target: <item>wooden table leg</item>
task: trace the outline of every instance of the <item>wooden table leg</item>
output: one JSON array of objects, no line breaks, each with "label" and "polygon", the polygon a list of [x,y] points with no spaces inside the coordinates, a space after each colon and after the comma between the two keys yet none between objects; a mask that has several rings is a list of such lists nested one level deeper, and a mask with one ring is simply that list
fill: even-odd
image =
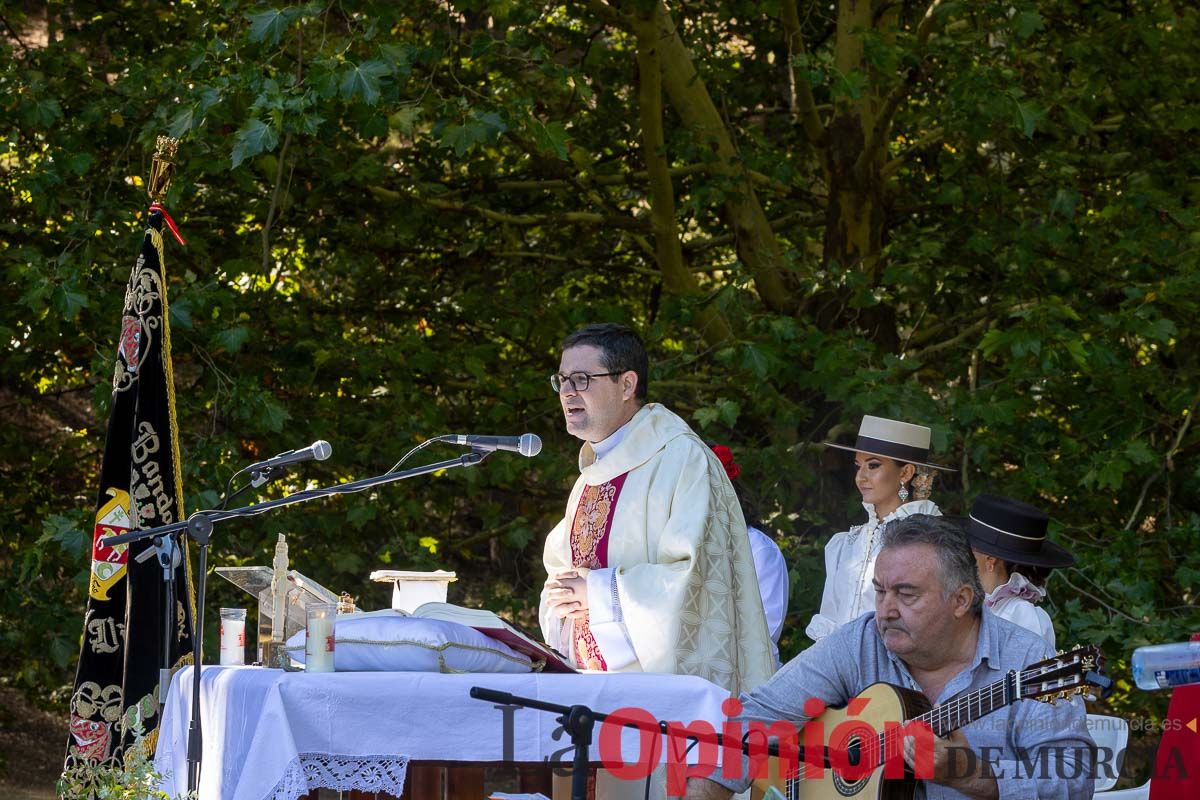
[{"label": "wooden table leg", "polygon": [[519,791],[523,793],[540,793],[550,798],[553,792],[552,779],[552,767],[548,765],[520,765],[518,769]]},{"label": "wooden table leg", "polygon": [[469,766],[446,767],[446,791],[445,800],[481,800],[485,799],[484,786],[484,768],[480,766]]},{"label": "wooden table leg", "polygon": [[414,800],[443,800],[444,794],[444,771],[441,766],[410,763],[407,773],[405,784],[404,798]]}]

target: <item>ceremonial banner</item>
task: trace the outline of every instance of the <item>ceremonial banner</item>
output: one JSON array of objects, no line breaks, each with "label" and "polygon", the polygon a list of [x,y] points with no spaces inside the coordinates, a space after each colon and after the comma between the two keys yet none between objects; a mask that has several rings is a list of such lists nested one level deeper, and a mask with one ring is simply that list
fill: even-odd
[{"label": "ceremonial banner", "polygon": [[174,569],[176,598],[168,619],[164,618],[166,593],[163,568],[155,556],[139,562],[136,556],[155,547],[150,540],[106,548],[102,537],[179,521],[184,515],[171,360],[166,279],[163,270],[163,225],[170,217],[157,204],[152,207],[140,252],[129,279],[115,352],[112,397],[94,524],[90,582],[82,645],[70,710],[70,735],[65,764],[67,774],[102,766],[120,767],[139,727],[145,736],[141,747],[153,751],[160,717],[158,685],[165,654],[173,667],[190,660],[194,607],[192,582],[186,553]]}]

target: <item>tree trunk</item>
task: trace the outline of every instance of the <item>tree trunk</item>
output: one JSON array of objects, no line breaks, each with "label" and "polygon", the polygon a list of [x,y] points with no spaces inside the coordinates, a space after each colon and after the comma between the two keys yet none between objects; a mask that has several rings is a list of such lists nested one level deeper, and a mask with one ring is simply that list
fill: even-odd
[{"label": "tree trunk", "polygon": [[[699,288],[695,276],[685,265],[675,214],[674,190],[668,164],[663,152],[664,143],[662,89],[662,77],[657,32],[653,17],[637,17],[634,23],[638,46],[637,57],[639,76],[639,114],[642,130],[642,147],[650,185],[652,222],[656,260],[663,274],[663,284],[668,291],[683,296],[695,294]],[[708,345],[716,345],[730,338],[732,333],[727,322],[714,307],[707,305],[697,309],[697,326]]]},{"label": "tree trunk", "polygon": [[654,20],[664,87],[671,104],[685,125],[717,155],[711,167],[712,174],[731,179],[735,190],[727,192],[724,201],[725,215],[734,235],[739,258],[753,277],[756,288],[764,304],[774,312],[793,313],[798,305],[785,280],[786,266],[778,242],[756,194],[752,183],[720,115],[694,65],[691,55],[679,36],[674,21],[661,1],[656,7]]},{"label": "tree trunk", "polygon": [[[865,275],[869,286],[876,286],[882,275],[881,255],[885,223],[884,179],[883,174],[887,153],[888,125],[877,131],[883,104],[877,89],[867,89],[857,98],[839,97],[828,128],[827,153],[830,190],[823,254],[826,265],[858,271]],[[876,20],[871,0],[842,0],[838,6],[837,36],[835,48],[835,65],[841,76],[870,70],[864,59],[864,32],[878,28],[885,31],[894,21],[893,11]],[[858,317],[857,324],[864,324],[873,341],[892,349],[898,345],[893,309],[882,306],[866,308]],[[844,292],[839,292],[834,302],[822,302],[818,322],[827,328],[846,323],[843,311],[851,298]]]}]

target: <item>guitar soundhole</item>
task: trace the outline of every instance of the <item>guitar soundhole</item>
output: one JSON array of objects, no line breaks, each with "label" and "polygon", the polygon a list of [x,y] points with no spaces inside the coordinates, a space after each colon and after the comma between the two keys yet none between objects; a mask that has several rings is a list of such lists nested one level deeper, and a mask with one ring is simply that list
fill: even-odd
[{"label": "guitar soundhole", "polygon": [[[832,782],[835,789],[842,797],[851,797],[858,794],[869,780],[869,776],[861,778],[855,781],[848,781],[834,769]],[[857,737],[851,737],[846,744],[848,766],[856,767],[861,763],[862,754],[861,739]]]}]

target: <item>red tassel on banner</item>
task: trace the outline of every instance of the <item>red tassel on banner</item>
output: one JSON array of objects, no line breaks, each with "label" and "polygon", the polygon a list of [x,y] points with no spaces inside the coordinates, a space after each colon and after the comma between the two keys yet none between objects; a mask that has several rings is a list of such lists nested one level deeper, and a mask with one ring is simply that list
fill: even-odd
[{"label": "red tassel on banner", "polygon": [[156,202],[150,205],[149,212],[157,211],[161,213],[168,228],[177,242],[182,246],[186,246],[186,242],[181,235],[177,225],[164,206]]}]

